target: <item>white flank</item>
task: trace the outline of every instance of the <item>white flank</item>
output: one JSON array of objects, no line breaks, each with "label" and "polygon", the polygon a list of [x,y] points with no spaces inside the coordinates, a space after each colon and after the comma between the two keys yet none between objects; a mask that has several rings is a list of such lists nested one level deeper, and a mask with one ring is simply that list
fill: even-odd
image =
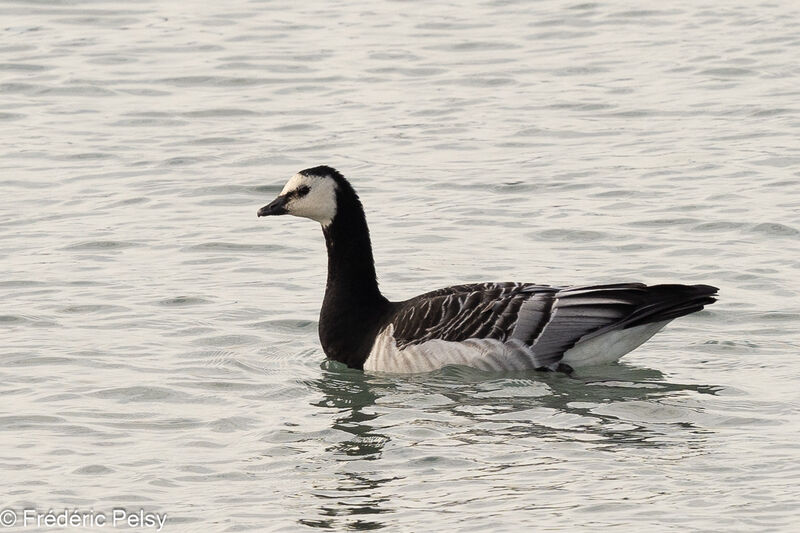
[{"label": "white flank", "polygon": [[[513,338],[505,342],[493,339],[469,339],[459,342],[446,341],[435,339],[398,349],[393,333],[394,329],[390,323],[377,337],[363,368],[368,371],[398,373],[425,373],[451,365],[463,365],[487,371],[517,371],[535,368],[535,360],[530,348]],[[576,368],[611,363],[642,344],[667,324],[668,320],[621,330],[615,330],[579,343],[565,352],[562,362]]]},{"label": "white flank", "polygon": [[665,326],[670,320],[636,326],[631,328],[612,331],[584,341],[580,341],[572,348],[565,352],[562,362],[567,364],[574,368],[598,365],[614,362],[646,341]]},{"label": "white flank", "polygon": [[391,324],[378,335],[367,359],[364,364],[364,370],[397,373],[423,373],[439,369],[449,365],[462,365],[488,371],[513,371],[533,368],[533,359],[529,348],[514,340],[503,342],[493,339],[469,339],[459,342],[446,341],[435,339],[398,349],[393,333],[394,329]]}]

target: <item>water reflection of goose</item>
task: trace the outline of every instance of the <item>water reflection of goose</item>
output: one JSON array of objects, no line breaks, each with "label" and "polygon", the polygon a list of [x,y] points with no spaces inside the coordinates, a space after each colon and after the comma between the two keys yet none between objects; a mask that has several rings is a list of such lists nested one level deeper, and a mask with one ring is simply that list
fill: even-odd
[{"label": "water reflection of goose", "polygon": [[[578,379],[558,373],[550,374],[528,371],[499,375],[462,367],[449,367],[425,376],[373,376],[340,367],[328,363],[324,377],[313,384],[324,395],[313,405],[338,409],[331,427],[349,434],[347,438],[331,446],[329,450],[336,454],[377,458],[391,438],[380,416],[399,408],[436,414],[437,418],[447,416],[453,427],[464,425],[465,434],[485,432],[479,424],[490,424],[487,435],[525,436],[545,438],[573,433],[609,444],[658,444],[658,424],[678,425],[689,431],[704,432],[703,428],[692,421],[694,415],[690,408],[680,408],[669,404],[696,394],[715,395],[720,387],[668,382],[660,371],[618,364],[611,368],[600,367]],[[641,406],[646,406],[651,415],[649,420],[626,419],[626,408],[633,416]],[[677,410],[680,414],[665,418],[663,413]],[[625,406],[621,411],[613,406]]]},{"label": "water reflection of goose", "polygon": [[[328,528],[371,529],[388,528],[397,509],[394,495],[400,487],[415,486],[414,476],[433,476],[429,470],[451,461],[464,479],[497,475],[504,468],[522,468],[535,463],[539,473],[573,463],[578,458],[565,456],[587,447],[614,452],[635,447],[680,456],[704,451],[707,428],[693,422],[691,409],[680,410],[681,418],[664,422],[632,419],[636,406],[647,406],[648,415],[693,394],[716,394],[716,387],[668,382],[660,371],[617,364],[612,368],[599,367],[579,379],[559,373],[518,372],[499,375],[462,367],[450,367],[425,375],[375,375],[352,370],[337,362],[325,362],[320,378],[304,382],[315,392],[312,403],[318,411],[314,417],[325,417],[339,436],[322,444],[329,456],[330,471],[319,477],[311,493],[319,503],[315,516],[301,520],[305,525]],[[566,446],[553,446],[554,441],[564,442]],[[675,437],[676,428],[683,438]]]},{"label": "water reflection of goose", "polygon": [[303,170],[291,178],[275,200],[258,211],[259,216],[290,214],[321,222],[328,250],[328,279],[319,322],[320,341],[327,356],[357,369],[404,373],[429,372],[454,363],[497,372],[529,369],[570,371],[575,367],[612,362],[643,343],[673,319],[698,311],[715,301],[716,288],[708,285],[652,285],[630,283],[561,288],[529,283],[486,283],[454,286],[430,292],[402,302],[389,302],[378,288],[368,228],[361,202],[349,182],[336,170],[324,166]]},{"label": "water reflection of goose", "polygon": [[375,427],[369,424],[379,416],[374,410],[375,403],[381,394],[377,388],[370,386],[370,380],[361,373],[346,368],[339,371],[327,372],[323,380],[314,380],[313,385],[324,394],[319,401],[312,404],[316,406],[337,409],[341,415],[334,418],[332,428],[352,435],[352,438],[334,444],[329,451],[355,456],[368,456],[379,453],[388,438],[375,432]]},{"label": "water reflection of goose", "polygon": [[370,382],[370,376],[347,368],[335,368],[331,369],[325,368],[323,378],[306,383],[321,393],[312,403],[315,407],[333,409],[331,427],[342,434],[342,438],[326,446],[326,452],[332,454],[333,462],[341,461],[343,468],[352,461],[363,460],[375,464],[374,468],[360,468],[356,471],[336,468],[336,474],[322,487],[316,487],[312,494],[320,500],[319,517],[299,520],[304,525],[329,529],[334,528],[343,515],[349,529],[363,530],[383,528],[384,524],[375,516],[394,511],[389,496],[382,496],[381,488],[398,479],[372,461],[379,459],[389,438],[380,432],[379,412],[376,408],[376,401],[387,391],[388,382],[376,386]]}]

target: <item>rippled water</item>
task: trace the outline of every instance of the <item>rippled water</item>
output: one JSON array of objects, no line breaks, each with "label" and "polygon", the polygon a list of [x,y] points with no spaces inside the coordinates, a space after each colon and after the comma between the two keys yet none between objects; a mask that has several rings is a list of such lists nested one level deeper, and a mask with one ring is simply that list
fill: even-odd
[{"label": "rippled water", "polygon": [[[798,476],[800,211],[799,10],[790,3],[488,2],[466,6],[404,2],[76,2],[3,1],[0,52],[1,239],[0,473],[6,490],[0,507],[110,511],[116,507],[168,513],[166,531],[292,531],[322,528],[400,531],[634,531],[789,531],[800,522]],[[581,371],[573,377],[533,373],[499,376],[458,369],[411,377],[368,375],[325,362],[315,334],[325,271],[324,244],[316,224],[292,218],[257,220],[255,214],[297,169],[332,164],[353,180],[368,210],[382,287],[395,300],[459,281],[514,280],[558,284],[622,281],[709,283],[721,287],[721,301],[706,311],[677,321],[618,365]]]}]

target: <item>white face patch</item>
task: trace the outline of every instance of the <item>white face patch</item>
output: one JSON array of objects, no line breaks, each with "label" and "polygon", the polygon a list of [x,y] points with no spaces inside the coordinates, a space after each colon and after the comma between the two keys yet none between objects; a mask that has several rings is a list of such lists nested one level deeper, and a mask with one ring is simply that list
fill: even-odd
[{"label": "white face patch", "polygon": [[[336,198],[336,182],[330,177],[307,176],[299,173],[293,176],[286,184],[280,194],[292,196],[285,207],[288,214],[311,219],[317,221],[325,227],[331,223],[337,211]],[[305,188],[309,191],[304,195],[296,194]]]}]

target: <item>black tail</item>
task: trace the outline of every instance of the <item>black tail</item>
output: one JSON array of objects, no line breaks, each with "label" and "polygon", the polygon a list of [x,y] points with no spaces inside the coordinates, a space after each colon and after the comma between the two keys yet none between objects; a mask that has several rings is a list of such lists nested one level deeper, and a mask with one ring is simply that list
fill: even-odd
[{"label": "black tail", "polygon": [[705,305],[715,303],[718,289],[708,285],[692,285],[664,284],[650,286],[646,289],[642,303],[624,321],[623,328],[628,328],[649,323],[670,320],[702,310]]}]

